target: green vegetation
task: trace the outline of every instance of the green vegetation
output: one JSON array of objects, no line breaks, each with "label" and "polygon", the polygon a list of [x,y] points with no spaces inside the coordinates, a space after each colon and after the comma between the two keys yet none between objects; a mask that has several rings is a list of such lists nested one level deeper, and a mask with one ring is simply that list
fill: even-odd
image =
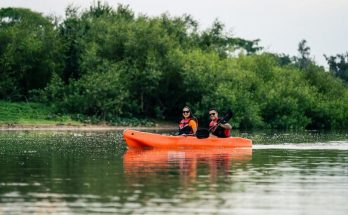
[{"label": "green vegetation", "polygon": [[127,125],[138,126],[155,126],[155,121],[151,119],[143,118],[140,119],[136,118],[120,118],[116,117],[112,118],[106,122],[97,117],[93,116],[88,116],[80,114],[60,114],[53,108],[41,103],[25,102],[12,102],[0,101],[0,124],[11,125],[71,125],[94,124],[103,124],[123,126]]},{"label": "green vegetation", "polygon": [[305,40],[299,42],[299,58],[280,54],[263,52],[257,40],[245,40],[226,33],[222,23],[215,21],[209,29],[198,31],[198,24],[191,16],[172,17],[166,13],[157,17],[137,16],[126,6],[119,5],[116,9],[99,3],[82,12],[72,7],[67,8],[65,20],[59,21],[53,18],[48,18],[27,9],[9,8],[0,9],[0,99],[10,101],[23,101],[38,102],[52,108],[56,113],[73,116],[79,121],[92,122],[106,121],[115,124],[152,124],[147,118],[172,120],[180,115],[180,108],[186,104],[190,105],[202,123],[208,118],[207,111],[210,107],[215,107],[224,112],[228,107],[234,110],[235,116],[232,120],[233,127],[246,128],[348,128],[348,90],[346,76],[347,61],[340,56],[327,58],[331,68],[330,72],[319,66],[310,58],[310,49]]},{"label": "green vegetation", "polygon": [[82,124],[76,120],[72,120],[70,116],[64,115],[60,115],[54,114],[54,110],[53,110],[45,105],[37,103],[33,103],[17,102],[18,103],[0,101],[0,124],[7,124],[11,125],[15,124],[28,125],[58,125],[56,124],[63,125],[61,124],[77,125]]},{"label": "green vegetation", "polygon": [[334,75],[348,83],[348,52],[344,54],[338,54],[335,56],[331,56],[329,57],[325,56],[328,63],[330,67],[330,70]]}]

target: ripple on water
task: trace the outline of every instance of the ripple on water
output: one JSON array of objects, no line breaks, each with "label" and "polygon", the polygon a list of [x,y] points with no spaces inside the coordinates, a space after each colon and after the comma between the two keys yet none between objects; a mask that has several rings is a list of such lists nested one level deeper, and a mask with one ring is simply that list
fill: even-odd
[{"label": "ripple on water", "polygon": [[295,143],[297,144],[292,143],[272,144],[255,144],[253,145],[253,149],[287,149],[306,150],[348,150],[348,142],[346,141],[329,141],[331,142],[326,142],[306,143]]},{"label": "ripple on water", "polygon": [[296,136],[296,141],[292,142],[292,134],[274,135],[270,138],[264,135],[260,145],[256,140],[252,151],[242,156],[237,153],[226,154],[177,151],[146,153],[129,157],[129,153],[124,153],[122,133],[64,133],[57,133],[53,135],[27,133],[17,136],[12,134],[5,138],[0,137],[0,214],[156,214],[317,214],[348,214],[348,170],[347,141],[327,141],[318,136],[314,136],[316,141],[306,142],[306,137]]}]

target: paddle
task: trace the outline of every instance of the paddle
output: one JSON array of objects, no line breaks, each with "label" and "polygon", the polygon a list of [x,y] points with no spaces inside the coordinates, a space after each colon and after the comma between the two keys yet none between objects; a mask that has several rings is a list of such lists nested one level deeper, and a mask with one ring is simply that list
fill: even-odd
[{"label": "paddle", "polygon": [[196,137],[199,139],[201,139],[208,138],[210,134],[209,135],[209,130],[204,128],[198,128],[196,133]]},{"label": "paddle", "polygon": [[196,132],[196,134],[182,134],[180,135],[187,136],[195,136],[200,139],[207,138],[209,137],[209,130],[204,128],[198,128]]}]

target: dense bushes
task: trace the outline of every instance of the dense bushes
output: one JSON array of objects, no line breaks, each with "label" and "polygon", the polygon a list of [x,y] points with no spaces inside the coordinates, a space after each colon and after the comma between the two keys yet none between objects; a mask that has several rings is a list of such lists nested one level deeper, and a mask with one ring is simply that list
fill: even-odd
[{"label": "dense bushes", "polygon": [[60,38],[51,20],[42,16],[38,13],[33,12],[28,9],[23,9],[5,8],[0,10],[0,88],[0,98],[5,99],[18,100],[22,100],[28,97],[29,90],[45,87],[50,79],[53,72],[58,72],[62,68],[63,62],[62,47]]},{"label": "dense bushes", "polygon": [[[116,9],[99,4],[81,13],[73,8],[68,8],[66,17],[62,22],[53,24],[50,19],[29,11],[20,9],[1,9],[0,51],[1,61],[0,99],[25,99],[31,91],[31,98],[51,105],[59,112],[68,113],[100,120],[118,121],[122,118],[139,117],[150,117],[171,119],[180,115],[180,108],[186,104],[190,105],[202,122],[208,118],[207,111],[210,107],[215,107],[223,112],[229,108],[233,108],[235,115],[231,122],[235,127],[246,128],[260,127],[267,128],[346,128],[348,124],[348,88],[343,82],[310,60],[307,52],[299,59],[291,58],[287,56],[260,52],[258,40],[250,41],[234,37],[223,32],[223,24],[216,21],[211,28],[201,32],[197,30],[197,22],[188,16],[174,17],[164,14],[158,17],[136,16],[129,8],[121,5]],[[26,28],[21,20],[28,20],[38,28]],[[18,20],[6,11],[14,11],[24,17]],[[27,18],[22,14],[31,14],[39,19]],[[302,49],[308,51],[303,41],[301,45]],[[9,17],[8,21],[3,17]]]}]

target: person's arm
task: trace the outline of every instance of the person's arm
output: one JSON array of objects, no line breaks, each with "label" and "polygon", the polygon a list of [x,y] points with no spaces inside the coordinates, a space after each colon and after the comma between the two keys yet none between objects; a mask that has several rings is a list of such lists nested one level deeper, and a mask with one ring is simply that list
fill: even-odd
[{"label": "person's arm", "polygon": [[189,125],[192,129],[194,135],[195,133],[196,135],[197,129],[197,122],[196,124],[195,120],[190,120]]},{"label": "person's arm", "polygon": [[197,130],[197,127],[193,128],[192,127],[193,133],[194,134],[196,134]]},{"label": "person's arm", "polygon": [[219,126],[225,129],[231,130],[232,128],[232,126],[228,123],[224,123],[226,124],[220,124]]}]

